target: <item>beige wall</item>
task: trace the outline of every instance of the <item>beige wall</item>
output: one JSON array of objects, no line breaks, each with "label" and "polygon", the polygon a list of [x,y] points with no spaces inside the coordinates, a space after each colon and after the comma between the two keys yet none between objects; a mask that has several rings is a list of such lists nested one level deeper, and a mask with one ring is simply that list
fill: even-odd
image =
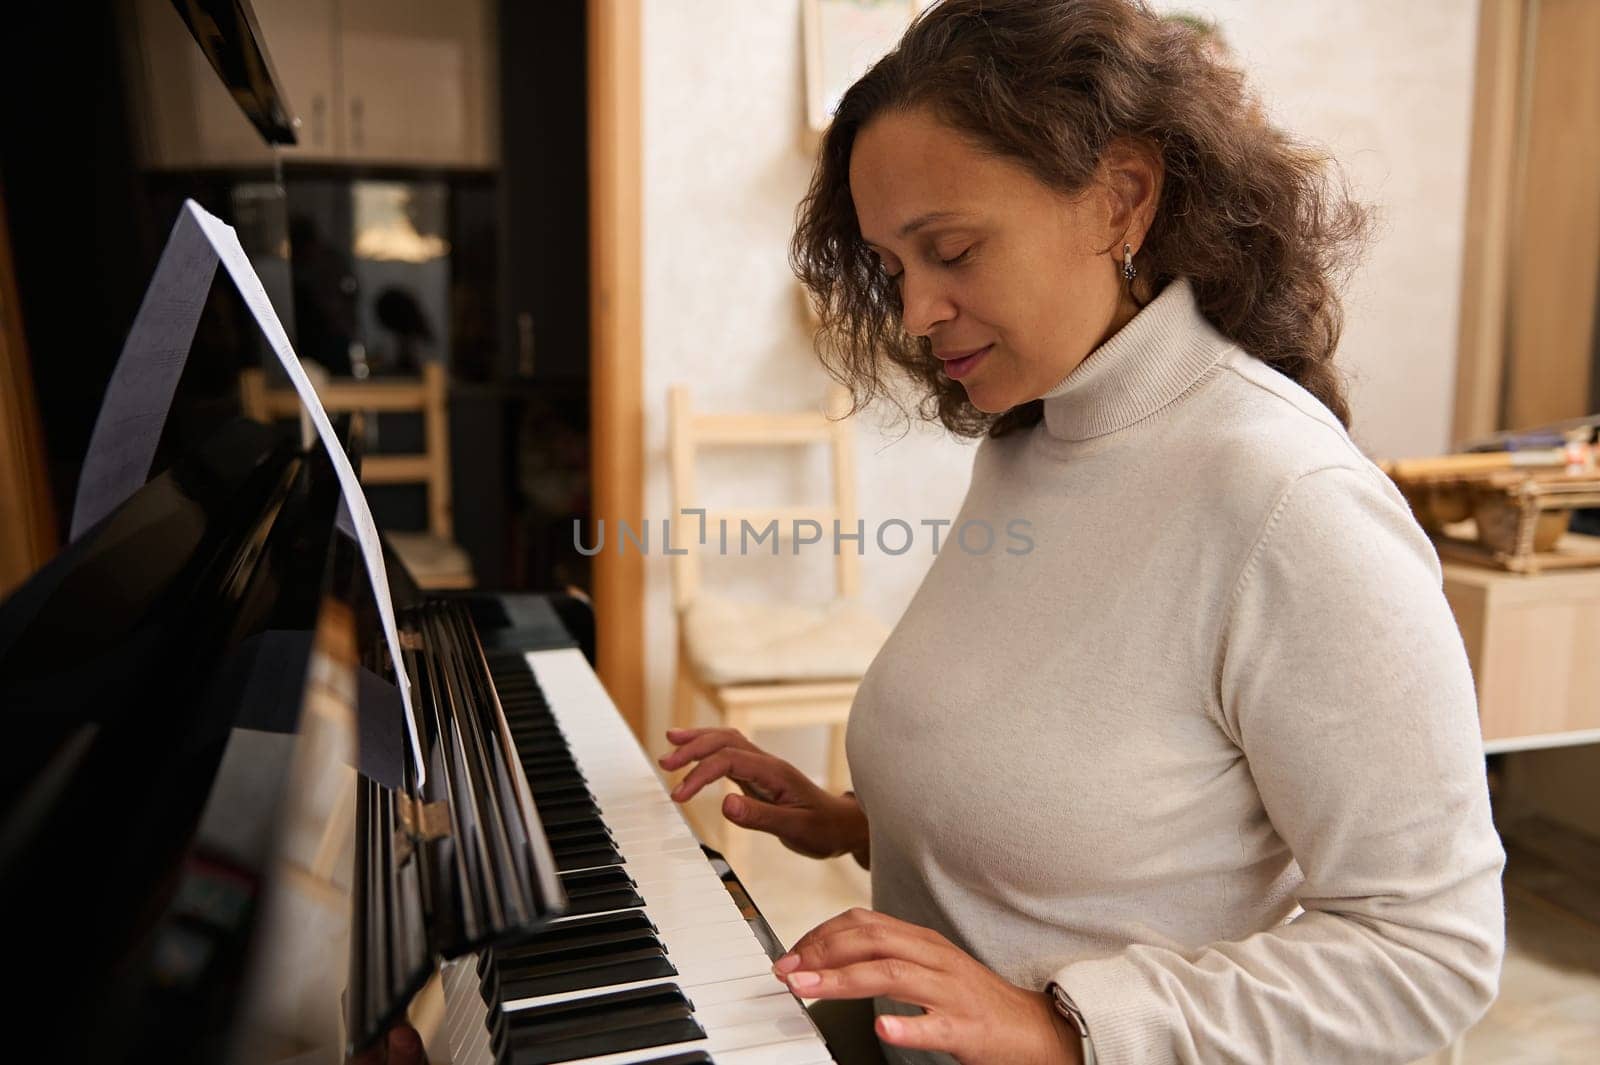
[{"label": "beige wall", "polygon": [[1338,357],[1353,379],[1354,436],[1372,453],[1386,455],[1428,454],[1448,447],[1454,379],[1477,6],[1477,0],[1344,0],[1157,0],[1158,8],[1213,17],[1277,123],[1334,151],[1360,197],[1381,209],[1377,239],[1346,295],[1347,326]]},{"label": "beige wall", "polygon": [[[803,117],[800,0],[646,0],[644,27],[644,328],[648,514],[669,515],[665,460],[665,393],[670,383],[686,383],[708,410],[797,409],[814,403],[824,387],[784,254],[793,213],[810,171],[799,145]],[[1341,357],[1356,374],[1357,437],[1372,451],[1390,454],[1427,452],[1445,447],[1452,391],[1475,7],[1469,0],[1351,0],[1335,6],[1309,0],[1196,0],[1181,7],[1215,15],[1263,89],[1271,114],[1337,151],[1363,194],[1384,206],[1386,222],[1368,265],[1354,281]],[[869,529],[884,517],[935,518],[954,514],[969,478],[970,449],[929,430],[861,426],[859,490]],[[803,491],[822,474],[819,462],[799,456],[764,466],[740,457],[702,468],[701,481],[748,503]],[[665,724],[675,637],[666,559],[657,555],[648,562],[647,647],[652,736]],[[897,559],[869,549],[863,568],[867,604],[890,623],[905,608],[930,560],[923,541]],[[711,560],[711,578],[766,583],[783,594],[810,595],[827,580],[827,567],[801,561]],[[771,746],[818,772],[823,750],[820,737],[793,737]]]}]

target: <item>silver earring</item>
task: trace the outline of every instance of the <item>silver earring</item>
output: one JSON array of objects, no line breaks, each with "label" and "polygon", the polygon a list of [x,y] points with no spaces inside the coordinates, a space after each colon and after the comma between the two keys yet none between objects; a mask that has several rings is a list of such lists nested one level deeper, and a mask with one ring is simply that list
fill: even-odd
[{"label": "silver earring", "polygon": [[1130,245],[1125,243],[1123,248],[1124,256],[1123,254],[1122,275],[1125,281],[1131,281],[1137,276],[1137,269],[1133,263],[1133,253]]}]

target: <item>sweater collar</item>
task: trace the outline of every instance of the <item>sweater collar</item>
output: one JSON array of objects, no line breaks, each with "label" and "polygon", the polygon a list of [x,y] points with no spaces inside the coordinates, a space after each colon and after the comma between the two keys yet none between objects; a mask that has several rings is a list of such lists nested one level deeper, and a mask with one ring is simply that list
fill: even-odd
[{"label": "sweater collar", "polygon": [[1218,362],[1229,343],[1202,316],[1187,278],[1172,280],[1150,304],[1074,368],[1060,383],[1043,395],[1045,430],[1052,436],[1071,441],[1081,441],[1109,434],[1132,425],[1177,400]]}]

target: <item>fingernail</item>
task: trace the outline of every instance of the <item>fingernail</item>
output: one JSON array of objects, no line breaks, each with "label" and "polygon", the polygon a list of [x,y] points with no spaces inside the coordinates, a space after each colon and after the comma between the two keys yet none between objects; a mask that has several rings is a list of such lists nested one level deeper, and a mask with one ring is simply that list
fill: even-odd
[{"label": "fingernail", "polygon": [[685,789],[685,785],[681,784],[672,790],[671,797],[675,799],[681,799]]},{"label": "fingernail", "polygon": [[780,973],[784,973],[797,969],[799,965],[799,959],[796,953],[791,952],[784,955],[777,960],[773,967],[774,971]]},{"label": "fingernail", "polygon": [[803,989],[813,987],[820,982],[820,975],[815,972],[794,972],[789,975],[789,982],[792,987]]},{"label": "fingernail", "polygon": [[744,808],[743,801],[737,797],[730,797],[727,801],[726,812],[732,816],[741,816],[744,812]]},{"label": "fingernail", "polygon": [[884,1030],[884,1034],[891,1036],[899,1036],[902,1032],[902,1022],[897,1018],[884,1015],[879,1017],[879,1020],[882,1025]]}]

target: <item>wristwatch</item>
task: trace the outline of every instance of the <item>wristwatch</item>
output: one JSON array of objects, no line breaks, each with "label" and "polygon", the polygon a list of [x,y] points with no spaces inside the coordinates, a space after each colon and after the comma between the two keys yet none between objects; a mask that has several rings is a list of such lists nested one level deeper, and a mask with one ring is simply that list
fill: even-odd
[{"label": "wristwatch", "polygon": [[1046,989],[1056,1010],[1078,1035],[1081,1041],[1081,1050],[1083,1065],[1096,1065],[1097,1060],[1089,1034],[1088,1027],[1081,1010],[1072,1000],[1064,988],[1052,981]]}]

